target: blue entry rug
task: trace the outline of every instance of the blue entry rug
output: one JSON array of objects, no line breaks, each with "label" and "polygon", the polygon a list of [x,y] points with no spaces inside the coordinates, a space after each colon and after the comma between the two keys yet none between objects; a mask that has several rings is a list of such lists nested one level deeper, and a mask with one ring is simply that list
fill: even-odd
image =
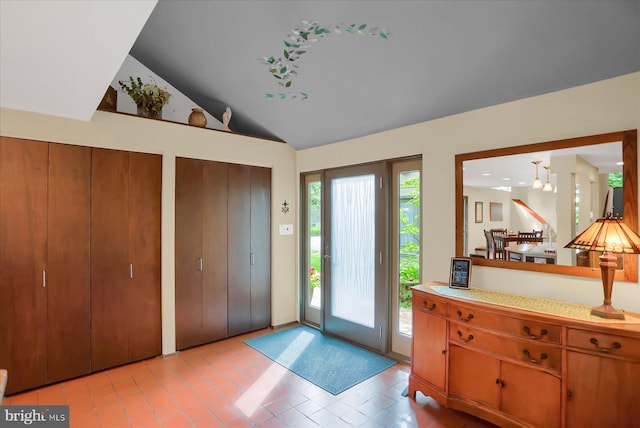
[{"label": "blue entry rug", "polygon": [[301,326],[246,340],[245,343],[284,367],[332,394],[336,395],[396,364],[394,360],[385,357],[338,339],[324,335],[315,329],[305,326]]}]

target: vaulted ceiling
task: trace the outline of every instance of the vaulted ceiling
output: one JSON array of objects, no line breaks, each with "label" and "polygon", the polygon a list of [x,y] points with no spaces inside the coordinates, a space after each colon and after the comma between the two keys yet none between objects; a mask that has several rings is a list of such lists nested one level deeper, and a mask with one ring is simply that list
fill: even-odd
[{"label": "vaulted ceiling", "polygon": [[[295,1],[252,0],[240,1],[160,1],[153,9],[130,50],[130,54],[216,117],[221,117],[226,105],[232,108],[232,130],[247,134],[278,139],[300,149],[340,141],[631,73],[640,70],[640,1],[627,1]],[[80,24],[90,6],[69,5],[65,2],[49,2],[78,18],[68,20],[80,45],[91,42],[98,52],[110,44],[106,36],[96,46],[91,31],[102,32],[105,22],[92,28]],[[108,18],[114,41],[146,19],[144,10],[139,11],[137,22],[130,17],[147,2],[83,2],[87,3],[118,3],[119,13]],[[67,70],[82,81],[91,80],[91,70],[112,72],[119,59],[109,57],[83,65],[90,70]],[[2,77],[1,105],[16,108],[6,101],[4,86],[23,82],[11,82]],[[101,84],[94,107],[111,80],[102,77],[91,81]],[[121,39],[117,47],[121,65],[129,47]],[[6,45],[20,44],[19,40],[5,40],[6,32],[2,29],[3,64]],[[48,73],[54,68],[42,65],[39,73]],[[38,110],[24,102],[17,108]],[[52,38],[56,34],[38,34],[41,39]],[[63,105],[57,114],[65,116]],[[32,6],[38,16],[42,9]],[[57,103],[73,103],[59,98]],[[49,47],[64,50],[65,45]],[[71,31],[57,26],[57,31]]]}]

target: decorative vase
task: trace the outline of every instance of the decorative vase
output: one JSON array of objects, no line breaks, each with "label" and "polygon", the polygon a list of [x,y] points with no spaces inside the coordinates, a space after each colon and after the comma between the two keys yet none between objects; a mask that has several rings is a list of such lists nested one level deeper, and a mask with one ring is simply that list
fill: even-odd
[{"label": "decorative vase", "polygon": [[143,106],[137,106],[137,115],[143,117],[158,119],[162,119],[162,110],[158,111],[146,108]]},{"label": "decorative vase", "polygon": [[206,117],[204,114],[202,109],[198,108],[193,108],[188,118],[188,121],[189,125],[200,127],[206,127],[207,121]]}]

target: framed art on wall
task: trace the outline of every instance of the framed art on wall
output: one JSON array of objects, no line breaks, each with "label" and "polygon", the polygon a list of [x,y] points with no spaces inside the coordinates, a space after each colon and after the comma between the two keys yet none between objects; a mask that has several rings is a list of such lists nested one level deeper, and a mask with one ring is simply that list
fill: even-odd
[{"label": "framed art on wall", "polygon": [[502,203],[490,202],[490,221],[503,221],[503,210]]},{"label": "framed art on wall", "polygon": [[472,264],[471,262],[471,258],[461,257],[452,257],[451,262],[450,274],[449,287],[454,288],[468,289],[470,286],[471,268]]},{"label": "framed art on wall", "polygon": [[475,223],[482,223],[483,221],[483,203],[481,202],[475,202]]}]

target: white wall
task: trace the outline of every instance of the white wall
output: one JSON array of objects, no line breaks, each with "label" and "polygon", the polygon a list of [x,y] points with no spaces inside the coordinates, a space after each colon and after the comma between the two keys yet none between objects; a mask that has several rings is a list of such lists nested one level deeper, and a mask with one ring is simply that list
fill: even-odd
[{"label": "white wall", "polygon": [[[295,274],[296,258],[295,250],[296,234],[279,236],[278,225],[284,223],[295,224],[297,206],[294,150],[286,144],[242,136],[231,133],[107,112],[97,111],[90,122],[79,121],[9,109],[0,109],[0,135],[4,136],[78,145],[162,154],[163,158],[162,185],[162,300],[163,354],[175,353],[175,156],[186,157],[268,167],[272,168],[272,325],[279,325],[297,320],[298,312],[298,291]],[[292,205],[288,215],[281,212],[281,203],[285,200]]]},{"label": "white wall", "polygon": [[[481,246],[486,247],[486,239],[484,234],[484,230],[497,229],[512,229],[511,212],[512,208],[511,195],[509,192],[484,188],[468,187],[464,187],[463,194],[468,196],[468,254],[474,253],[483,254],[481,251],[475,251],[475,248]],[[490,202],[502,203],[502,208],[503,216],[502,221],[491,220],[490,215]],[[483,219],[482,223],[475,223],[475,202],[483,202]]]},{"label": "white wall", "polygon": [[[423,247],[423,272],[425,280],[448,281],[450,258],[455,255],[455,221],[454,154],[462,153],[640,128],[640,72],[566,90],[486,108],[330,145],[297,151],[297,170],[301,172],[418,154],[423,156],[423,203],[422,224],[424,240]],[[487,288],[586,304],[595,306],[602,303],[601,279],[596,279],[485,267],[474,267],[473,286]],[[612,303],[619,308],[640,312],[640,286],[636,283],[616,281]]]},{"label": "white wall", "polygon": [[[543,227],[542,224],[523,209],[512,204],[512,211],[510,228],[515,231],[523,231],[542,230],[546,232],[550,226],[555,232],[557,226],[556,205],[556,195],[552,192],[545,192],[539,189],[534,189],[530,186],[520,186],[518,187],[513,187],[511,195],[512,199],[520,199],[535,212],[541,216],[548,223],[549,227]],[[543,238],[548,239],[547,234]]]}]

